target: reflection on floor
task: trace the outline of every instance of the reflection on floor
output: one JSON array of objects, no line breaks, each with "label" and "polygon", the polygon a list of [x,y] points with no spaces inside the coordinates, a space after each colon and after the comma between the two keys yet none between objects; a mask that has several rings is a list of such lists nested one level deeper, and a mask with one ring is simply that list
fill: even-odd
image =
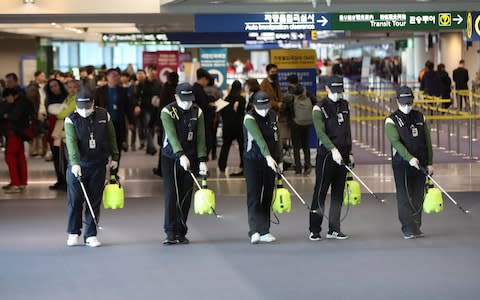
[{"label": "reflection on floor", "polygon": [[[152,168],[156,167],[158,156],[150,156],[141,151],[124,153],[121,163],[120,173],[127,197],[154,197],[162,194],[163,184],[162,179],[152,173]],[[23,193],[10,195],[0,192],[0,199],[66,199],[66,193],[48,190],[48,186],[54,183],[53,163],[44,161],[43,159],[29,158],[28,164],[29,172],[29,185]],[[443,164],[435,164],[435,178],[447,191],[480,191],[480,163],[473,162],[471,163]],[[210,172],[209,185],[218,195],[245,195],[245,183],[244,178],[230,177],[229,174],[238,170],[235,166],[239,165],[238,152],[234,147],[230,152],[229,165],[225,173],[220,173],[214,160],[208,163]],[[374,192],[395,192],[392,171],[390,164],[379,164],[373,165],[357,164],[354,170]],[[315,181],[314,171],[308,176],[296,176],[292,170],[285,172],[287,177],[298,190],[308,195],[312,194]],[[5,165],[0,172],[1,177],[0,184],[4,185],[9,183],[8,172]]]}]

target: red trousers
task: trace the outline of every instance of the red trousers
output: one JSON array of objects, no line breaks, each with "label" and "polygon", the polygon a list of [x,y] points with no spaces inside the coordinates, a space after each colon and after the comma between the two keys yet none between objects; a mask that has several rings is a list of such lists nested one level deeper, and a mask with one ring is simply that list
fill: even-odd
[{"label": "red trousers", "polygon": [[24,151],[24,143],[20,137],[16,135],[7,135],[7,143],[5,153],[5,160],[7,164],[9,171],[11,184],[15,186],[27,185],[27,165]]}]

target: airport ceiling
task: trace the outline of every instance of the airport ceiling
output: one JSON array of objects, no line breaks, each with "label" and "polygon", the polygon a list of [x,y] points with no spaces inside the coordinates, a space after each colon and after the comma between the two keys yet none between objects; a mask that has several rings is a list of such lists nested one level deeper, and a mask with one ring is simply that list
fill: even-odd
[{"label": "airport ceiling", "polygon": [[136,0],[132,1],[114,0],[10,0],[6,2],[2,1],[2,6],[0,10],[0,32],[51,37],[61,39],[92,40],[98,41],[101,33],[171,32],[194,32],[194,13],[251,13],[274,12],[379,12],[392,11],[396,12],[411,11],[457,11],[480,10],[479,0],[338,0]]}]

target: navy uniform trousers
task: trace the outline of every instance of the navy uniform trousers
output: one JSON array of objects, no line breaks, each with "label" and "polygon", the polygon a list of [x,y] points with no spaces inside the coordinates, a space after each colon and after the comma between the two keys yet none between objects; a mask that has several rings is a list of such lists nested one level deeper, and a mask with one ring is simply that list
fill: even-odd
[{"label": "navy uniform trousers", "polygon": [[[67,195],[68,203],[67,207],[68,223],[68,227],[67,232],[70,234],[81,234],[82,224],[82,214],[85,213],[85,226],[84,239],[97,235],[97,229],[93,218],[91,214],[78,179],[71,173],[71,166],[69,166],[67,172]],[[100,215],[100,209],[106,173],[106,168],[104,164],[100,165],[86,167],[82,167],[82,181],[84,185],[98,223]]]}]

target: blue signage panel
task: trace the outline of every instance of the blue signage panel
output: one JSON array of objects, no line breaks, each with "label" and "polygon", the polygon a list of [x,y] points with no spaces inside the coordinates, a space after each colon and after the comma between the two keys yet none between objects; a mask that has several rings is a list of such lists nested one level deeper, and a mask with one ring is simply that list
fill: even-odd
[{"label": "blue signage panel", "polygon": [[220,89],[224,90],[226,89],[227,67],[227,48],[200,48],[200,61],[201,67],[207,70],[211,74],[214,79],[215,83]]},{"label": "blue signage panel", "polygon": [[262,14],[199,14],[195,15],[195,32],[246,32],[269,31],[299,31],[326,30],[330,30],[330,14],[324,13],[264,13]]},{"label": "blue signage panel", "polygon": [[288,88],[287,77],[292,74],[297,74],[299,81],[306,89],[311,95],[316,95],[316,69],[279,69],[278,73],[280,86],[282,93],[286,93]]},{"label": "blue signage panel", "polygon": [[468,12],[467,17],[467,36],[468,40],[473,41],[480,41],[480,12]]}]

